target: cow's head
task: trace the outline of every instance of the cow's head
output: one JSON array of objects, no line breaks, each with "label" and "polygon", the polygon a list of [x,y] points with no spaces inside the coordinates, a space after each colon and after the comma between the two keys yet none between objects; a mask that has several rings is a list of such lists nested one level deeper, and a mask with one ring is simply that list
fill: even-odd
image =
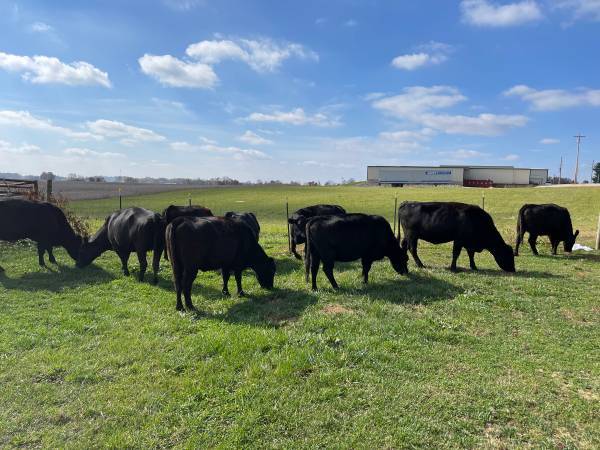
[{"label": "cow's head", "polygon": [[402,274],[408,274],[408,267],[407,265],[408,261],[408,257],[406,249],[402,248],[396,239],[392,239],[390,243],[392,247],[389,258],[393,268],[397,273]]},{"label": "cow's head", "polygon": [[573,235],[566,238],[563,244],[564,251],[570,253],[572,250],[579,232],[577,229]]},{"label": "cow's head", "polygon": [[274,259],[270,257],[268,257],[255,267],[255,272],[257,276],[257,279],[261,287],[267,289],[272,289],[274,285],[274,278],[276,271],[276,265]]},{"label": "cow's head", "polygon": [[89,239],[87,237],[83,237],[76,263],[76,267],[81,268],[86,267],[91,264],[98,255],[93,246],[89,243]]},{"label": "cow's head", "polygon": [[492,252],[493,257],[501,269],[507,272],[516,272],[515,266],[514,255],[513,250],[511,246],[507,244],[502,244]]},{"label": "cow's head", "polygon": [[291,226],[291,236],[293,240],[296,244],[301,244],[306,242],[305,228],[307,223],[309,219],[304,216],[295,214],[287,220]]}]

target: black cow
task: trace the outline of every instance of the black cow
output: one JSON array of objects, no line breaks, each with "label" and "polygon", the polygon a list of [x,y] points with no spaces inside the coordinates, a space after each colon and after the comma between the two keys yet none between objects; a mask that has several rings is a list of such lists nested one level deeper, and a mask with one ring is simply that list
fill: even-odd
[{"label": "black cow", "polygon": [[317,290],[316,280],[320,262],[323,262],[323,270],[334,289],[338,289],[338,285],[334,277],[333,270],[335,261],[347,262],[361,259],[364,284],[368,282],[368,274],[373,262],[388,257],[394,269],[401,274],[408,273],[407,264],[408,259],[406,251],[400,247],[388,222],[382,216],[361,214],[348,214],[341,216],[317,216],[308,220],[305,229],[306,240],[305,263],[306,282],[312,273],[312,289]]},{"label": "black cow", "polygon": [[[449,202],[403,202],[399,207],[398,220],[404,232],[404,239],[402,239],[402,247],[410,251],[418,267],[424,267],[417,253],[418,240],[422,239],[433,244],[438,244],[453,241],[452,261],[450,269],[456,272],[456,263],[463,247],[467,250],[471,269],[477,270],[474,259],[474,253],[488,250],[493,256],[500,268],[508,272],[515,272],[514,258],[512,248],[506,244],[496,228],[490,215],[478,206],[461,203]],[[400,241],[400,229],[397,236]]]},{"label": "black cow", "polygon": [[[196,205],[190,206],[185,206],[169,205],[163,212],[163,217],[167,224],[171,223],[175,218],[180,217],[208,217],[214,215],[210,209],[205,207]],[[165,247],[164,256],[165,260],[168,260],[168,255]]]},{"label": "black cow", "polygon": [[148,251],[153,250],[153,283],[157,284],[160,256],[164,248],[164,237],[165,223],[160,214],[143,208],[131,207],[114,212],[106,218],[105,222],[88,243],[84,243],[77,263],[78,267],[85,267],[107,250],[114,250],[121,260],[124,275],[129,276],[128,263],[129,256],[133,251],[137,254],[140,266],[139,278],[142,282],[147,268],[147,262],[146,255]]},{"label": "black cow", "polygon": [[[72,259],[77,260],[83,238],[76,234],[68,222],[63,211],[56,206],[49,203],[18,199],[11,199],[0,202],[0,240],[7,241],[15,241],[23,239],[29,239],[37,242],[39,265],[45,268],[44,253],[47,252],[51,263],[57,263],[51,250],[56,246],[61,246],[65,248]],[[0,266],[0,271],[4,270]]]},{"label": "black cow", "polygon": [[250,212],[242,213],[230,211],[225,213],[225,218],[233,219],[238,220],[247,225],[252,231],[257,241],[259,240],[260,230],[260,226],[255,214]]},{"label": "black cow", "polygon": [[514,255],[518,256],[519,247],[523,240],[525,232],[529,232],[529,237],[528,241],[534,254],[539,255],[536,246],[536,241],[538,236],[549,236],[552,248],[552,254],[556,256],[559,243],[563,240],[563,247],[565,252],[571,252],[574,244],[579,233],[579,229],[574,232],[569,212],[566,208],[553,204],[524,204],[519,211],[516,232],[516,242]]},{"label": "black cow", "polygon": [[237,284],[238,296],[245,296],[242,286],[242,271],[250,267],[256,274],[260,287],[272,289],[276,268],[274,260],[266,255],[249,227],[240,221],[221,217],[207,217],[201,218],[179,217],[166,227],[166,246],[173,271],[175,288],[177,295],[176,310],[183,311],[181,296],[183,292],[187,310],[195,310],[191,297],[192,286],[199,270],[204,272],[221,269],[223,281],[223,295],[229,295],[228,282],[232,270]]},{"label": "black cow", "polygon": [[312,217],[322,215],[342,215],[346,213],[345,209],[337,205],[314,205],[296,210],[288,220],[288,226],[291,225],[291,251],[297,259],[302,259],[301,255],[297,253],[296,246],[306,242],[305,227],[308,220]]}]

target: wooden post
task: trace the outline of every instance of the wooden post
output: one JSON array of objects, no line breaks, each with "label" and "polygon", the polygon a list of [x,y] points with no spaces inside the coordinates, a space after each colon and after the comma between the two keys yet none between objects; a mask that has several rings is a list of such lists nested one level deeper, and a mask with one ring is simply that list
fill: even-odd
[{"label": "wooden post", "polygon": [[33,181],[34,191],[35,197],[38,198],[38,192],[39,194],[38,187],[38,181],[36,180]]},{"label": "wooden post", "polygon": [[119,210],[122,209],[122,191],[120,187],[118,188],[119,198]]},{"label": "wooden post", "polygon": [[485,212],[485,194],[486,193],[482,192],[482,208]]},{"label": "wooden post", "polygon": [[191,207],[192,206],[191,193],[188,193],[188,205]]},{"label": "wooden post", "polygon": [[46,201],[51,201],[52,195],[52,179],[48,179],[47,181],[46,194]]},{"label": "wooden post", "polygon": [[292,253],[291,246],[290,226],[289,221],[289,206],[288,199],[286,196],[286,224],[287,228],[288,246],[288,250],[290,254]]},{"label": "wooden post", "polygon": [[600,216],[599,214],[598,222],[596,238],[595,248],[596,250],[600,250]]},{"label": "wooden post", "polygon": [[397,195],[395,198],[394,209],[393,227],[393,231],[394,237],[396,234],[396,229],[397,211]]}]

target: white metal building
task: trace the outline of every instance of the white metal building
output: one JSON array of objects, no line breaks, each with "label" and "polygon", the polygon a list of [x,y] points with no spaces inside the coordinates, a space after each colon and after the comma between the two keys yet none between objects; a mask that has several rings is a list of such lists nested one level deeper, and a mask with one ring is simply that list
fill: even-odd
[{"label": "white metal building", "polygon": [[405,184],[478,186],[516,186],[539,185],[546,183],[548,176],[548,169],[516,168],[512,166],[457,166],[444,165],[440,166],[367,166],[367,181],[372,184],[401,186]]}]

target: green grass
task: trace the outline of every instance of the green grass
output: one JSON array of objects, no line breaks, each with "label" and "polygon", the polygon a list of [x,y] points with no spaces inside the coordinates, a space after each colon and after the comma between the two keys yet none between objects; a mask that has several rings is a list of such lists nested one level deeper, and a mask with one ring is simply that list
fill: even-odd
[{"label": "green grass", "polygon": [[[192,192],[193,202],[211,207],[216,214],[231,210],[255,210],[263,228],[261,243],[278,262],[275,291],[262,291],[251,273],[244,274],[244,286],[250,298],[222,298],[218,273],[199,274],[192,297],[202,316],[176,314],[169,266],[163,261],[159,286],[136,282],[137,263],[131,258],[132,278],[122,277],[117,256],[107,252],[91,268],[76,270],[63,249],[56,252],[60,265],[49,270],[38,268],[35,247],[25,244],[0,246],[0,263],[7,271],[0,279],[0,447],[291,447],[392,448],[522,447],[599,448],[600,345],[598,293],[600,286],[600,253],[550,256],[546,239],[538,246],[542,255],[534,258],[524,245],[514,276],[501,272],[487,252],[476,256],[480,272],[449,273],[451,246],[420,244],[420,255],[428,268],[417,270],[411,260],[409,277],[395,275],[387,260],[374,264],[369,286],[361,285],[359,263],[336,265],[340,292],[332,291],[321,271],[319,278],[320,291],[312,293],[305,284],[301,263],[288,257],[285,230],[285,198],[289,198],[290,210],[318,202],[339,203],[349,210],[378,213],[392,219],[394,194],[401,200],[454,200],[480,203],[482,190],[451,188],[398,189],[353,187],[309,188],[214,188]],[[555,202],[569,207],[582,244],[592,245],[600,202],[600,188],[485,190],[486,205],[506,239],[512,243],[517,210],[525,202]],[[187,192],[124,199],[124,206],[136,204],[160,211],[170,203],[186,203]],[[117,205],[115,199],[73,203],[76,212],[93,218],[95,226]],[[468,267],[467,255],[463,253],[458,265]]]}]

